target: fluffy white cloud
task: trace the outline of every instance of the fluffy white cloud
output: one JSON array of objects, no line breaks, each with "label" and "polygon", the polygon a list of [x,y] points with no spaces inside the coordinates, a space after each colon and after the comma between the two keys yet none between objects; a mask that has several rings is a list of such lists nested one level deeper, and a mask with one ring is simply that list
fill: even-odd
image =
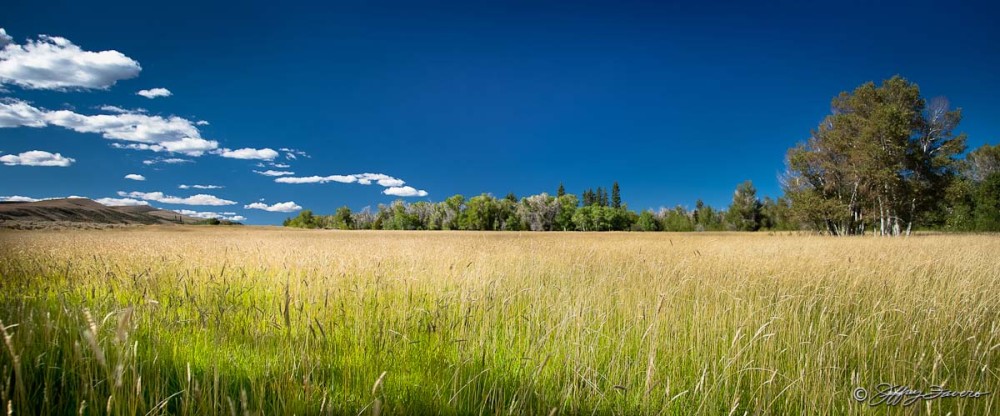
[{"label": "fluffy white cloud", "polygon": [[[361,174],[300,177],[279,177],[274,180],[278,183],[299,184],[337,182],[344,183],[357,183],[363,185],[370,185],[374,182],[386,188],[382,194],[406,197],[418,196],[422,197],[429,194],[423,190],[418,190],[409,186],[403,186],[405,181],[385,174],[377,173],[362,173]],[[263,174],[262,172],[255,172]]]},{"label": "fluffy white cloud", "polygon": [[182,209],[180,210],[173,210],[173,211],[186,216],[205,219],[216,219],[234,221],[243,221],[247,218],[239,215],[232,215],[236,213],[199,212],[191,210]]},{"label": "fluffy white cloud", "polygon": [[207,121],[203,120],[197,120],[195,124],[199,126],[205,126],[211,124]]},{"label": "fluffy white cloud", "polygon": [[17,155],[11,154],[0,156],[0,162],[8,166],[14,166],[18,165],[25,166],[62,167],[67,167],[74,163],[75,159],[62,156],[60,153],[53,153],[37,150],[24,152]]},{"label": "fluffy white cloud", "polygon": [[45,112],[44,120],[49,124],[62,127],[82,133],[99,133],[105,138],[137,143],[132,148],[159,152],[166,151],[186,154],[190,156],[200,156],[205,152],[218,148],[218,142],[201,138],[199,130],[188,120],[175,116],[165,117],[131,113],[109,115],[105,114],[88,116],[65,110]]},{"label": "fluffy white cloud", "polygon": [[143,175],[137,174],[128,174],[123,178],[138,181],[145,181],[146,179]]},{"label": "fluffy white cloud", "polygon": [[81,89],[107,89],[120,80],[136,77],[141,70],[139,63],[118,51],[110,50],[97,52],[85,51],[64,37],[39,35],[37,40],[29,40],[23,45],[17,44],[2,28],[0,30],[0,84],[11,84],[30,89],[66,90]]},{"label": "fluffy white cloud", "polygon": [[107,206],[145,206],[150,204],[145,201],[138,200],[130,198],[101,198],[94,201]]},{"label": "fluffy white cloud", "polygon": [[219,198],[215,196],[206,194],[199,194],[187,197],[181,197],[165,195],[161,192],[123,192],[121,191],[117,194],[122,197],[134,198],[170,204],[215,206],[232,205],[237,204],[237,202]]},{"label": "fluffy white cloud", "polygon": [[[274,182],[299,184],[304,183],[324,183],[329,182],[352,183],[357,183],[363,185],[370,185],[374,182],[384,187],[400,187],[405,184],[405,181],[388,175],[377,173],[361,173],[363,174],[320,176],[277,178]],[[266,174],[262,172],[254,171],[261,174]],[[268,175],[271,176],[280,176],[278,175]]]},{"label": "fluffy white cloud", "polygon": [[0,127],[42,127],[48,125],[58,126],[82,133],[96,133],[107,139],[132,142],[128,144],[117,143],[115,147],[160,152],[172,152],[185,154],[191,156],[198,156],[218,148],[218,142],[202,138],[199,130],[191,121],[177,116],[163,117],[131,112],[125,113],[86,115],[67,110],[50,111],[34,107],[23,101],[15,99],[0,100]]},{"label": "fluffy white cloud", "polygon": [[287,164],[277,163],[271,163],[271,166],[277,168],[282,168],[280,169],[288,168],[291,166]]},{"label": "fluffy white cloud", "polygon": [[0,202],[35,202],[39,201],[39,199],[23,196],[17,195],[12,196],[0,196]]},{"label": "fluffy white cloud", "polygon": [[272,160],[279,155],[277,152],[269,148],[259,149],[247,148],[237,149],[238,150],[226,149],[222,149],[216,152],[219,156],[226,158],[253,160]]},{"label": "fluffy white cloud", "polygon": [[219,189],[224,188],[223,186],[211,185],[190,185],[182,184],[177,187],[180,189],[190,189],[192,188],[197,189]]},{"label": "fluffy white cloud", "polygon": [[266,176],[270,176],[274,177],[281,176],[294,175],[294,172],[288,171],[284,171],[270,170],[262,171],[254,170],[255,173]]},{"label": "fluffy white cloud", "polygon": [[286,213],[298,211],[303,208],[292,201],[287,202],[276,203],[272,205],[268,205],[264,203],[258,202],[252,203],[244,206],[245,209],[257,209],[272,212],[281,212]]},{"label": "fluffy white cloud", "polygon": [[352,175],[358,178],[358,183],[364,185],[369,185],[375,180],[380,186],[387,187],[398,187],[404,185],[405,181],[383,174],[367,173]]},{"label": "fluffy white cloud", "polygon": [[152,89],[139,90],[136,94],[142,96],[146,98],[152,99],[160,97],[168,97],[172,95],[172,92],[165,88],[152,88]]},{"label": "fluffy white cloud", "polygon": [[23,101],[12,99],[0,99],[0,128],[27,127],[45,127],[44,115],[43,111]]},{"label": "fluffy white cloud", "polygon": [[383,194],[404,197],[412,197],[416,196],[423,197],[428,195],[427,191],[422,190],[418,190],[412,187],[408,186],[404,186],[402,187],[390,187],[384,190],[383,189]]},{"label": "fluffy white cloud", "polygon": [[43,198],[35,198],[24,196],[14,195],[16,196],[0,196],[0,202],[35,202],[48,200],[61,199],[86,199],[86,197],[80,196],[53,197]]},{"label": "fluffy white cloud", "polygon": [[343,183],[353,183],[357,181],[356,177],[352,175],[330,175],[330,176],[290,177],[284,177],[276,178],[274,182],[281,183],[295,184],[318,183],[336,182]]}]

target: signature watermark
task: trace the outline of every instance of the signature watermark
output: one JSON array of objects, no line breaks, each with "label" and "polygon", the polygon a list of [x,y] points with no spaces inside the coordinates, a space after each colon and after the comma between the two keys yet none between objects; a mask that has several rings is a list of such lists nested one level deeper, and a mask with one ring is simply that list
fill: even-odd
[{"label": "signature watermark", "polygon": [[976,399],[991,394],[991,392],[969,390],[955,391],[949,390],[941,386],[932,386],[927,392],[902,385],[897,385],[889,383],[880,383],[871,393],[865,387],[857,387],[852,392],[852,398],[859,403],[865,403],[873,407],[882,405],[889,406],[909,406],[917,402],[951,398],[961,398]]}]

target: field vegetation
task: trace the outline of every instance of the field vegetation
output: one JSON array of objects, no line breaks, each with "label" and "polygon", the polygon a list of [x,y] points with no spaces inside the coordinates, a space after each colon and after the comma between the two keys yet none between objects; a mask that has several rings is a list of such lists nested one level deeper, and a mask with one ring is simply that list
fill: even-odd
[{"label": "field vegetation", "polygon": [[0,355],[0,395],[5,411],[17,414],[582,414],[897,414],[899,406],[870,406],[852,399],[853,389],[888,382],[925,390],[940,384],[950,389],[994,392],[983,397],[920,401],[908,407],[909,413],[985,415],[997,413],[1000,358],[1000,264],[995,260],[1000,238],[992,235],[918,235],[898,239],[755,233],[524,233],[337,231],[260,228],[151,227],[137,229],[0,232],[0,317],[4,341]]}]

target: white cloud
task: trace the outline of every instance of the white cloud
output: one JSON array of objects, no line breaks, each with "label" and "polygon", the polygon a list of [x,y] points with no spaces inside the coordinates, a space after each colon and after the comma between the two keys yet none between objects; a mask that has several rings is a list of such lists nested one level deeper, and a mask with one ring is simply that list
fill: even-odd
[{"label": "white cloud", "polygon": [[222,157],[227,158],[251,160],[272,160],[279,155],[277,152],[269,148],[259,149],[249,148],[245,148],[234,150],[226,148],[215,152]]},{"label": "white cloud", "polygon": [[116,144],[120,148],[182,153],[191,156],[200,156],[204,153],[218,148],[218,142],[202,138],[199,130],[191,121],[177,116],[162,117],[136,113],[125,113],[86,115],[67,110],[50,111],[34,107],[23,101],[15,99],[0,100],[0,127],[42,127],[48,125],[58,126],[82,133],[96,133],[107,139],[133,142],[130,144]]},{"label": "white cloud", "polygon": [[14,196],[0,196],[0,202],[36,202],[40,200],[38,199],[24,196],[16,195]]},{"label": "white cloud", "polygon": [[180,210],[173,210],[173,211],[186,216],[205,219],[216,219],[234,221],[243,221],[247,218],[239,215],[232,215],[233,213],[202,212],[199,212],[191,210],[182,209]]},{"label": "white cloud", "polygon": [[101,198],[94,201],[107,206],[145,206],[150,204],[145,201],[138,200],[130,198]]},{"label": "white cloud", "polygon": [[14,99],[0,99],[0,128],[27,127],[44,127],[48,124],[44,120],[44,112],[41,110],[32,106],[26,102]]},{"label": "white cloud", "polygon": [[87,197],[73,195],[64,197],[33,198],[24,196],[14,195],[16,196],[0,196],[0,202],[35,202],[48,200],[63,199],[86,199]]},{"label": "white cloud", "polygon": [[134,109],[127,109],[120,107],[112,105],[104,105],[97,108],[100,109],[98,110],[109,112],[122,114],[133,113],[145,113],[148,111],[142,108]]},{"label": "white cloud", "polygon": [[4,28],[0,28],[0,48],[4,47],[8,44],[13,42],[13,38],[7,34]]},{"label": "white cloud", "polygon": [[284,171],[270,170],[262,171],[254,170],[255,173],[266,176],[270,176],[274,177],[281,176],[294,175],[294,172],[288,171]]},{"label": "white cloud", "polygon": [[164,195],[162,192],[120,192],[117,194],[122,197],[134,198],[170,204],[195,205],[220,206],[237,204],[237,202],[218,198],[216,196],[205,194],[199,194],[188,197],[181,197]]},{"label": "white cloud", "polygon": [[418,190],[412,187],[408,186],[401,187],[390,187],[384,190],[382,194],[404,197],[410,197],[417,196],[421,197],[429,195],[426,191],[422,190]]},{"label": "white cloud", "polygon": [[284,177],[276,178],[274,182],[281,183],[295,184],[318,183],[336,182],[345,183],[353,183],[357,181],[356,177],[352,175],[331,175],[323,177],[319,176],[301,177]]},{"label": "white cloud", "polygon": [[205,126],[211,124],[207,121],[203,120],[197,120],[195,124],[199,126]]},{"label": "white cloud", "polygon": [[383,174],[367,173],[353,175],[358,178],[358,183],[364,185],[370,185],[372,181],[376,181],[380,186],[387,187],[398,187],[404,185],[405,181]]},{"label": "white cloud", "polygon": [[[363,185],[370,185],[374,182],[384,187],[399,187],[405,184],[405,181],[388,175],[377,173],[361,173],[363,174],[320,176],[276,178],[275,182],[284,183],[293,183],[297,184],[304,183],[325,183],[330,181],[345,183],[357,183]],[[265,173],[254,171],[261,174]],[[271,176],[280,176],[278,175],[268,175]]]},{"label": "white cloud", "polygon": [[117,81],[136,77],[141,70],[139,63],[117,51],[111,50],[97,52],[85,51],[67,39],[57,36],[39,35],[37,40],[29,40],[22,45],[13,42],[12,38],[0,28],[0,70],[0,84],[12,84],[28,89],[68,90],[79,89],[106,89],[114,85]]},{"label": "white cloud", "polygon": [[306,152],[296,149],[284,147],[279,149],[280,152],[286,152],[285,157],[290,160],[295,160],[299,156],[310,158],[310,156]]},{"label": "white cloud", "polygon": [[429,194],[423,190],[418,190],[409,186],[403,186],[405,181],[385,174],[377,173],[360,173],[362,174],[298,177],[279,177],[274,180],[278,183],[298,184],[335,182],[346,183],[357,183],[363,185],[370,185],[374,182],[386,188],[383,192],[383,194],[406,197],[417,196],[422,197]]},{"label": "white cloud", "polygon": [[220,189],[224,188],[223,186],[211,185],[190,185],[182,184],[177,187],[180,189]]},{"label": "white cloud", "polygon": [[139,90],[136,94],[142,96],[146,98],[152,99],[160,97],[168,97],[172,95],[172,92],[165,88],[152,88],[152,89]]},{"label": "white cloud", "polygon": [[259,202],[255,202],[244,206],[245,209],[257,209],[272,212],[281,212],[286,213],[298,211],[303,208],[292,201],[277,203],[270,205]]},{"label": "white cloud", "polygon": [[112,114],[85,115],[69,110],[61,110],[51,111],[36,107],[22,100],[11,98],[0,98],[0,128],[60,126],[80,133],[94,133],[99,134],[106,139],[120,141],[112,144],[112,148],[177,153],[193,157],[197,157],[209,152],[227,158],[271,161],[281,155],[276,151],[269,148],[258,149],[252,148],[230,149],[226,148],[220,149],[218,141],[202,138],[195,122],[176,116],[163,116],[143,114],[139,109],[134,111],[112,106],[102,106],[101,109]]},{"label": "white cloud", "polygon": [[146,179],[143,175],[137,174],[128,174],[123,178],[138,181],[145,181]]},{"label": "white cloud", "polygon": [[62,156],[60,153],[52,153],[38,150],[34,150],[21,153],[17,155],[12,154],[0,156],[0,162],[8,166],[17,166],[15,165],[28,166],[57,167],[67,167],[74,163],[75,159]]},{"label": "white cloud", "polygon": [[282,169],[291,167],[289,166],[291,165],[279,163],[271,163],[271,166],[277,168],[282,168]]},{"label": "white cloud", "polygon": [[160,163],[167,164],[193,163],[193,161],[188,159],[176,158],[154,158],[156,159],[144,160],[142,164],[148,165],[152,165]]}]

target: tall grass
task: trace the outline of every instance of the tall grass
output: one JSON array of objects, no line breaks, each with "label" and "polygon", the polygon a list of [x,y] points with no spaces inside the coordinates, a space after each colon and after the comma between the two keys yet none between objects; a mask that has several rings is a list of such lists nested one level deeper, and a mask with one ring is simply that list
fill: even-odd
[{"label": "tall grass", "polygon": [[922,401],[906,409],[915,413],[976,415],[998,413],[1000,351],[999,238],[995,236],[923,236],[904,239],[844,238],[755,234],[655,234],[379,232],[165,228],[127,230],[0,233],[0,317],[5,346],[0,354],[0,401],[14,414],[424,414],[860,414],[900,412],[897,407],[871,407],[852,400],[852,389],[887,382],[923,389],[940,384],[952,390],[993,391],[987,397]]}]

